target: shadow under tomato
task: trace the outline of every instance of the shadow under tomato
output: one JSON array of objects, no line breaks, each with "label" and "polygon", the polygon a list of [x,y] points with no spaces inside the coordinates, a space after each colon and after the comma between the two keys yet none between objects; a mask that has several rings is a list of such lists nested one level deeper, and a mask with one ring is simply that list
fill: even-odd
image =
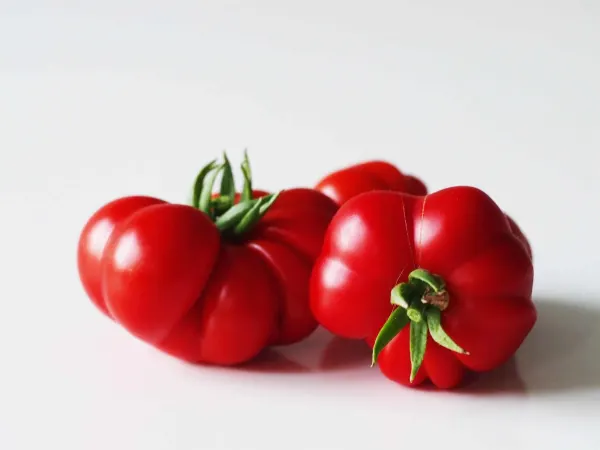
[{"label": "shadow under tomato", "polygon": [[439,389],[428,379],[421,384],[413,387],[404,386],[398,385],[404,388],[427,392],[438,392],[447,395],[478,395],[485,396],[504,395],[508,396],[515,395],[525,395],[527,391],[525,384],[519,373],[515,359],[512,358],[501,366],[488,372],[479,373],[473,372],[466,372],[460,384],[454,388],[448,389]]},{"label": "shadow under tomato", "polygon": [[364,340],[352,340],[334,336],[324,350],[320,359],[319,368],[323,371],[351,370],[353,369],[370,368],[371,362],[371,349]]},{"label": "shadow under tomato", "polygon": [[600,302],[574,298],[549,298],[539,297],[534,299],[538,313],[538,319],[533,329],[514,357],[505,364],[490,372],[474,374],[469,374],[461,388],[455,391],[472,394],[545,395],[570,391],[582,391],[600,389],[600,359],[595,357],[600,339]]},{"label": "shadow under tomato", "polygon": [[476,395],[522,395],[526,394],[527,390],[526,386],[520,374],[517,363],[514,357],[504,364],[493,370],[483,373],[477,373],[471,372],[466,375],[462,386],[456,390],[458,392]]},{"label": "shadow under tomato", "polygon": [[289,346],[272,347],[265,350],[254,359],[237,367],[238,370],[271,373],[297,373],[314,372],[312,373],[347,370],[356,370],[370,367],[370,350],[364,341],[356,341],[343,339],[333,335],[320,327],[309,337],[305,340]]},{"label": "shadow under tomato", "polygon": [[267,348],[260,353],[257,357],[250,361],[236,367],[235,369],[252,372],[279,373],[296,373],[309,372],[310,368],[297,361],[291,359],[284,354],[272,348]]},{"label": "shadow under tomato", "polygon": [[[532,331],[515,356],[501,366],[489,372],[467,374],[461,386],[448,392],[471,395],[538,395],[557,392],[600,389],[600,358],[596,357],[600,340],[600,302],[585,301],[575,298],[566,298],[537,298],[535,302],[538,312],[538,319]],[[268,348],[252,361],[237,367],[241,370],[268,373],[314,373],[336,371],[351,371],[368,370],[370,366],[370,349],[364,341],[339,338],[319,327],[308,339],[294,345]],[[431,384],[424,384],[418,389],[435,390]],[[381,383],[390,382],[382,374]]]},{"label": "shadow under tomato", "polygon": [[597,356],[600,342],[600,299],[588,299],[575,296],[570,296],[535,299],[538,315],[537,323],[517,354],[519,368],[525,382],[527,391],[533,394],[544,394],[571,391],[586,391],[600,389],[600,360]]}]

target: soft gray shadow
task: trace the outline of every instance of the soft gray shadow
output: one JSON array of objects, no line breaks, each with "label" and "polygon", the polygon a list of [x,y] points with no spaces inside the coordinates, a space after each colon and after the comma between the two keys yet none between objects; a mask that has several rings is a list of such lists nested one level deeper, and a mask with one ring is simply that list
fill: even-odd
[{"label": "soft gray shadow", "polygon": [[[597,354],[600,347],[600,300],[574,298],[556,298],[540,297],[535,299],[538,315],[538,319],[534,328],[514,357],[493,371],[479,374],[468,374],[461,387],[450,392],[478,395],[539,395],[600,389],[600,359]],[[362,370],[370,365],[370,350],[363,341],[353,341],[336,337],[319,328],[310,338],[292,346],[267,349],[251,362],[239,366],[238,370],[272,373],[309,373]],[[425,384],[422,389],[433,389]]]},{"label": "soft gray shadow", "polygon": [[576,298],[558,298],[539,297],[534,299],[538,313],[538,319],[533,329],[514,357],[503,365],[489,372],[467,374],[462,386],[449,392],[459,394],[488,395],[509,395],[526,396],[547,395],[578,391],[586,391],[600,389],[600,360],[597,356],[600,345],[600,301]]},{"label": "soft gray shadow", "polygon": [[597,354],[600,347],[600,300],[574,297],[535,298],[538,315],[537,323],[517,354],[518,373],[523,380],[527,392],[532,394],[541,393],[558,393],[568,391],[594,390],[600,388],[600,359]]},{"label": "soft gray shadow", "polygon": [[483,373],[469,373],[465,375],[465,379],[462,386],[455,391],[458,393],[464,393],[476,395],[524,395],[527,390],[524,382],[520,374],[515,358],[513,357],[503,365],[491,371]]},{"label": "soft gray shadow", "polygon": [[369,369],[371,366],[371,349],[364,340],[350,339],[341,338],[336,336],[331,339],[322,354],[319,363],[319,367],[321,371],[364,369]]},{"label": "soft gray shadow", "polygon": [[310,372],[311,368],[303,363],[287,356],[283,353],[272,348],[267,348],[260,353],[257,357],[250,361],[233,368],[240,370],[251,372],[273,373],[277,373],[281,374],[286,373],[301,373]]},{"label": "soft gray shadow", "polygon": [[237,367],[239,370],[268,373],[310,373],[357,370],[370,367],[370,350],[367,344],[362,340],[349,340],[338,337],[319,327],[313,334],[306,339],[293,345],[268,348],[254,359]]}]

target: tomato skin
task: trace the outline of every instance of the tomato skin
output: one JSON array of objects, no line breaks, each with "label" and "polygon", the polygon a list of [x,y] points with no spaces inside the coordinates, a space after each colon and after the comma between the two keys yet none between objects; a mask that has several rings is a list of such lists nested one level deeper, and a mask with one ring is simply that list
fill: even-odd
[{"label": "tomato skin", "polygon": [[278,200],[257,225],[248,235],[248,245],[258,251],[272,268],[281,291],[278,326],[272,336],[271,345],[285,345],[300,341],[310,334],[318,325],[310,309],[309,302],[309,287],[313,264],[320,252],[327,227],[338,209],[333,201],[318,191],[304,188],[298,188],[282,192]]},{"label": "tomato skin", "polygon": [[280,194],[280,198],[250,233],[248,239],[250,240],[262,238],[283,243],[297,250],[308,259],[314,261],[320,254],[325,233],[330,222],[338,209],[337,205],[325,195],[315,190],[303,188],[298,188],[284,191]]},{"label": "tomato skin", "polygon": [[221,365],[233,365],[250,360],[269,344],[271,336],[278,326],[277,319],[279,308],[280,292],[272,272],[260,255],[247,246],[235,245],[223,242],[218,259],[201,296],[164,341],[160,343],[159,348],[172,355],[190,362],[202,362]]},{"label": "tomato skin", "polygon": [[428,191],[426,186],[423,181],[418,178],[414,176],[409,175],[405,175],[405,179],[406,193],[422,196],[427,195]]},{"label": "tomato skin", "polygon": [[118,199],[103,206],[89,219],[81,233],[77,251],[78,269],[82,284],[87,294],[96,306],[107,316],[111,316],[107,309],[102,292],[102,277],[101,264],[107,242],[114,230],[118,226],[134,212],[148,206],[165,203],[162,200],[150,197],[140,196],[131,196]]},{"label": "tomato skin", "polygon": [[510,216],[506,215],[510,227],[513,233],[523,244],[527,252],[531,258],[533,258],[533,254],[531,246],[529,241],[525,235],[517,224]]},{"label": "tomato skin", "polygon": [[[241,239],[232,240],[222,236],[207,215],[192,206],[173,204],[149,197],[125,197],[109,203],[98,210],[83,228],[78,247],[78,265],[80,277],[86,292],[94,304],[133,335],[171,355],[186,361],[226,365],[242,363],[254,357],[267,345],[290,344],[308,336],[318,326],[308,306],[308,287],[312,266],[320,248],[327,226],[338,208],[331,200],[319,192],[308,189],[291,189],[282,193],[253,229]],[[265,195],[264,191],[254,191],[255,196]]]},{"label": "tomato skin", "polygon": [[114,318],[133,334],[150,343],[161,342],[200,296],[217,258],[220,246],[220,235],[215,226],[203,212],[186,205],[177,205],[165,203],[144,208],[133,213],[109,239],[102,265],[102,287],[108,310]]},{"label": "tomato skin", "polygon": [[332,221],[326,236],[322,252],[314,267],[311,283],[311,308],[319,323],[337,335],[365,340],[371,345],[391,312],[390,291],[396,284],[407,281],[408,274],[418,266],[444,278],[451,299],[448,308],[442,314],[442,326],[455,342],[471,354],[465,356],[438,346],[429,335],[424,361],[414,381],[410,384],[409,327],[405,327],[380,353],[378,360],[381,371],[389,378],[403,384],[415,386],[428,379],[439,388],[450,388],[459,384],[466,370],[488,371],[505,362],[518,348],[536,322],[536,311],[531,299],[533,280],[533,267],[530,253],[508,218],[484,192],[470,187],[454,187],[421,197],[392,192],[371,192],[356,197],[343,205]]},{"label": "tomato skin", "polygon": [[272,269],[280,292],[279,297],[281,301],[277,319],[278,325],[270,337],[270,345],[279,345],[290,344],[299,340],[308,335],[316,328],[317,324],[310,310],[309,304],[306,300],[309,296],[308,286],[311,273],[311,265],[309,261],[286,246],[275,242],[255,240],[249,245],[260,253]]},{"label": "tomato skin", "polygon": [[396,166],[384,161],[369,161],[347,167],[329,174],[318,183],[315,189],[325,194],[331,198],[340,206],[352,198],[363,193],[375,190],[388,190],[417,195],[425,195],[428,191],[423,182],[416,177],[403,174]]}]

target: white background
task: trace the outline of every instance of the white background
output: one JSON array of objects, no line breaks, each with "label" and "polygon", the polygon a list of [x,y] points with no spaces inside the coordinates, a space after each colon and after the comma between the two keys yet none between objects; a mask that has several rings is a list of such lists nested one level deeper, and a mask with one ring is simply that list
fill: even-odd
[{"label": "white background", "polygon": [[[600,228],[598,171],[600,142],[600,3],[596,1],[288,1],[155,1],[53,2],[1,0],[0,13],[0,449],[105,449],[432,448],[599,448],[600,405]],[[401,388],[368,367],[368,352],[358,343],[335,340],[321,330],[299,346],[270,353],[250,368],[230,370],[189,366],[161,354],[133,338],[99,314],[85,296],[77,278],[75,252],[79,231],[90,214],[105,202],[125,194],[148,194],[183,203],[197,168],[226,148],[238,163],[244,147],[250,150],[257,184],[270,189],[313,184],[329,170],[368,158],[385,158],[424,178],[431,190],[465,183],[483,188],[519,222],[533,244],[536,270],[535,295],[540,319],[513,362],[460,391],[439,393]]]}]

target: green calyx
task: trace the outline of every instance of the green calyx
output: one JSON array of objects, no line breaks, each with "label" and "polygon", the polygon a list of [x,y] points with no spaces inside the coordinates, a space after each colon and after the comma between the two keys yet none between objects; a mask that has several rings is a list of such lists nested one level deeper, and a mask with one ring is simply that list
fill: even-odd
[{"label": "green calyx", "polygon": [[[247,153],[245,152],[241,168],[244,178],[244,184],[238,202],[236,203],[236,190],[233,172],[230,162],[224,151],[223,156],[223,162],[212,161],[201,169],[195,180],[192,191],[191,206],[199,209],[208,215],[221,232],[236,236],[240,236],[251,230],[278,198],[279,193],[272,194],[257,198],[253,198],[251,170]],[[218,193],[212,192],[219,176],[221,176],[220,188]]]},{"label": "green calyx", "polygon": [[441,324],[441,314],[447,308],[449,301],[449,295],[445,288],[445,283],[442,278],[423,269],[417,269],[409,274],[407,282],[396,285],[391,292],[391,303],[396,307],[380,331],[374,343],[372,355],[372,366],[376,363],[378,356],[385,346],[410,323],[410,353],[411,367],[410,382],[413,382],[424,359],[429,334],[436,343],[452,351],[463,354],[468,354],[447,335]]}]

